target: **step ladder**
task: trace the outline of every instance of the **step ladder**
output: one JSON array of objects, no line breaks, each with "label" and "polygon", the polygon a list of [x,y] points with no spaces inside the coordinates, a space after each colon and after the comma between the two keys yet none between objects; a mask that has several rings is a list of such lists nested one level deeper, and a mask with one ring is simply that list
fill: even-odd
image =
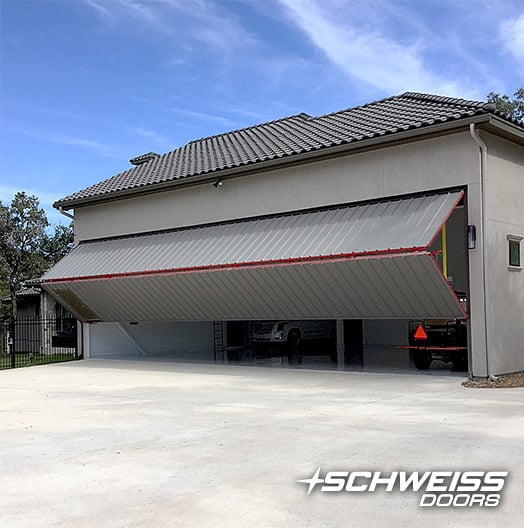
[{"label": "step ladder", "polygon": [[225,342],[225,323],[222,321],[214,321],[213,324],[214,350],[214,362],[224,362]]}]

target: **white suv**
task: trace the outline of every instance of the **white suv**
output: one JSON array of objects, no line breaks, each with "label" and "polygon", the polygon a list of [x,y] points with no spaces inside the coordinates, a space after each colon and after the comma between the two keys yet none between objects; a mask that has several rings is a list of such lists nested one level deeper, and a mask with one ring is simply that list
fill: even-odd
[{"label": "white suv", "polygon": [[252,323],[251,334],[251,340],[253,347],[257,350],[284,345],[288,352],[290,359],[296,356],[300,357],[299,350],[304,351],[304,347],[300,345],[316,342],[332,342],[334,345],[336,339],[335,322],[331,320],[296,320],[292,321],[256,321]]}]

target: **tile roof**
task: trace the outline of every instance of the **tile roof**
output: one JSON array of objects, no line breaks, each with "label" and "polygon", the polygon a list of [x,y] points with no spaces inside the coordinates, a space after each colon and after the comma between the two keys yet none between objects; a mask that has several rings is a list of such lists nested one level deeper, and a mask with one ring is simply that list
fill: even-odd
[{"label": "tile roof", "polygon": [[[18,298],[27,297],[31,297],[40,296],[41,292],[40,288],[31,287],[27,288],[23,287],[23,288],[17,291],[16,292],[16,297]],[[4,303],[9,303],[11,300],[10,295],[3,297],[0,300],[0,301]]]},{"label": "tile roof", "polygon": [[271,161],[351,143],[484,114],[495,114],[510,119],[497,111],[493,105],[482,102],[410,92],[404,94],[318,117],[300,114],[258,125],[193,141],[168,153],[161,155],[150,153],[138,156],[130,161],[136,166],[115,176],[59,200],[53,205],[72,207],[76,203],[100,200],[114,193],[126,191],[138,191],[146,187],[164,184],[182,179],[215,173],[219,174],[223,170],[247,167],[260,162]]}]

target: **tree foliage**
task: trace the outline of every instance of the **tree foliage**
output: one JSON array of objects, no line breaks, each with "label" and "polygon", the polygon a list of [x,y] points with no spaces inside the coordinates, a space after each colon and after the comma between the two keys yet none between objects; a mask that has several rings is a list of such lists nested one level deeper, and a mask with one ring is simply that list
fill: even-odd
[{"label": "tree foliage", "polygon": [[73,233],[72,226],[56,226],[52,235],[48,234],[46,230],[49,224],[45,211],[41,208],[37,197],[28,195],[24,192],[18,192],[9,206],[0,203],[0,291],[8,293],[11,299],[11,314],[16,317],[16,292],[21,286],[24,281],[38,278],[52,265],[60,259],[71,248],[73,241]]},{"label": "tree foliage", "polygon": [[74,237],[73,224],[66,225],[56,225],[54,228],[54,232],[51,236],[46,233],[43,240],[41,249],[42,253],[42,257],[46,270],[65,256],[72,248],[74,244]]},{"label": "tree foliage", "polygon": [[524,87],[520,87],[514,94],[512,98],[505,94],[499,94],[494,92],[490,92],[487,97],[488,103],[494,104],[499,111],[516,119],[522,121],[524,120]]}]

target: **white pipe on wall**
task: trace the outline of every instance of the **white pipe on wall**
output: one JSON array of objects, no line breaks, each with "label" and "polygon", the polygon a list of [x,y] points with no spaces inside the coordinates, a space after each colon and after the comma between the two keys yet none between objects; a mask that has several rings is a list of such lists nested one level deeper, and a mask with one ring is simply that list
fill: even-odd
[{"label": "white pipe on wall", "polygon": [[69,218],[74,220],[74,215],[64,210],[62,206],[59,207],[59,212],[63,215]]},{"label": "white pipe on wall", "polygon": [[470,123],[470,135],[479,147],[481,155],[480,172],[481,200],[481,224],[482,256],[483,263],[482,267],[483,281],[483,294],[485,335],[486,357],[486,364],[488,379],[495,381],[498,379],[493,373],[492,369],[491,346],[491,328],[490,313],[488,303],[489,284],[488,261],[487,226],[487,208],[486,197],[487,175],[487,146],[481,138],[474,123]]}]

